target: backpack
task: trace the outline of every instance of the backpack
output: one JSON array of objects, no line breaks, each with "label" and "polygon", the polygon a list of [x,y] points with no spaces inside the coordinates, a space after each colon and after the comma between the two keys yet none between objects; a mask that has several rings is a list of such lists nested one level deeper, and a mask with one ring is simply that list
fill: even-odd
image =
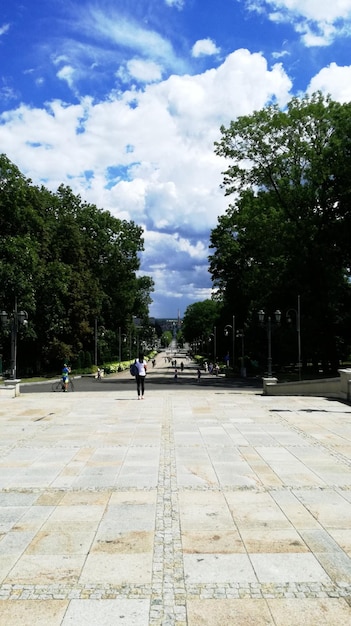
[{"label": "backpack", "polygon": [[131,364],[130,369],[130,373],[134,378],[137,375],[138,371],[138,369],[136,364],[135,362]]}]

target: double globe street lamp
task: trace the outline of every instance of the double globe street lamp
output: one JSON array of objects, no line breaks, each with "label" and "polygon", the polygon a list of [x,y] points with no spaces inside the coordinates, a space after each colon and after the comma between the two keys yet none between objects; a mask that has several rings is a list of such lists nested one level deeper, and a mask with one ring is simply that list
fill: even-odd
[{"label": "double globe street lamp", "polygon": [[[272,335],[272,320],[271,316],[268,316],[266,325],[268,341],[268,377],[272,379],[272,343],[271,339]],[[259,321],[261,325],[264,325],[265,319],[265,313],[263,309],[258,312]],[[276,310],[274,314],[275,321],[278,326],[281,320],[281,310]]]},{"label": "double globe street lamp", "polygon": [[[286,312],[286,319],[290,324],[292,320],[292,313],[295,314],[296,322],[297,339],[298,349],[298,372],[299,380],[301,380],[301,370],[302,366],[301,349],[301,318],[300,295],[298,295],[297,300],[297,309],[291,308]],[[268,347],[268,376],[272,378],[272,365],[271,344],[272,322],[272,318],[269,316],[267,319]],[[281,311],[277,310],[274,314],[276,324],[279,325],[281,320]],[[265,313],[262,309],[258,313],[259,321],[263,326],[265,318]]]},{"label": "double globe street lamp", "polygon": [[17,339],[19,327],[22,325],[28,325],[28,316],[27,312],[23,310],[19,311],[17,309],[17,300],[15,300],[15,306],[13,311],[9,314],[4,310],[0,312],[0,317],[1,323],[4,328],[11,328],[11,350],[10,373],[10,380],[16,380],[17,374]]}]

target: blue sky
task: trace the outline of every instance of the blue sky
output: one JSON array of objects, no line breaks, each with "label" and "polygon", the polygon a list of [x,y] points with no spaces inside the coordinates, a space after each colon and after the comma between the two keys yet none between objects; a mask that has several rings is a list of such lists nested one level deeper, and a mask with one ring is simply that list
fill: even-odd
[{"label": "blue sky", "polygon": [[191,303],[211,297],[211,282],[208,270],[208,236],[229,203],[220,186],[226,164],[214,154],[213,143],[220,138],[219,127],[275,101],[283,108],[292,97],[319,90],[342,102],[351,101],[351,0],[170,0],[29,0],[6,2],[2,0],[0,18],[0,149],[33,181],[55,191],[61,183],[68,185],[85,200],[123,219],[131,219],[144,228],[145,250],[141,258],[141,272],[153,276],[155,287],[150,314],[157,317],[175,317]]}]

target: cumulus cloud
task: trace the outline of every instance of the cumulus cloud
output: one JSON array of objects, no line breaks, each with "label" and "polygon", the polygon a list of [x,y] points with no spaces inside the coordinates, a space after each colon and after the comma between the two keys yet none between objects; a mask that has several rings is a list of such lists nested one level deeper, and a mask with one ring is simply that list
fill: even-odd
[{"label": "cumulus cloud", "polygon": [[340,67],[335,63],[331,63],[328,67],[324,68],[315,76],[314,76],[309,85],[308,90],[311,93],[318,91],[331,94],[332,98],[340,102],[351,102],[351,66]]},{"label": "cumulus cloud", "polygon": [[[41,108],[31,108],[25,105],[1,115],[0,138],[2,149],[26,175],[54,190],[62,183],[67,184],[85,199],[123,219],[131,219],[145,227],[146,244],[142,259],[142,271],[153,276],[156,283],[155,303],[152,314],[165,293],[175,289],[174,299],[195,301],[209,296],[211,289],[207,258],[209,233],[229,203],[220,187],[226,163],[214,154],[214,141],[220,137],[219,127],[237,116],[260,108],[273,99],[283,105],[288,101],[291,82],[280,64],[269,68],[262,54],[252,54],[246,50],[238,50],[228,56],[219,67],[194,76],[171,76],[165,80],[116,94],[112,92],[105,101],[96,102],[91,98],[84,98],[76,105],[53,101]],[[70,72],[69,66],[62,78],[69,80]]]},{"label": "cumulus cloud", "polygon": [[220,49],[216,45],[210,38],[205,38],[207,39],[202,39],[197,41],[194,45],[192,49],[192,57],[209,56],[214,55],[219,53]]},{"label": "cumulus cloud", "polygon": [[335,39],[340,36],[350,36],[351,32],[351,0],[335,0],[333,3],[328,0],[246,0],[246,4],[249,9],[261,13],[266,13],[271,20],[278,23],[283,22],[290,23],[301,36],[303,43],[308,47],[329,45]]},{"label": "cumulus cloud", "polygon": [[158,63],[147,61],[140,59],[135,58],[127,61],[127,68],[130,76],[136,79],[140,82],[144,82],[146,83],[159,81],[162,77],[162,69]]},{"label": "cumulus cloud", "polygon": [[166,302],[173,302],[174,309],[169,311],[169,316],[176,317],[178,308],[182,315],[190,302],[200,301],[211,297],[212,290],[210,276],[208,270],[208,248],[203,241],[190,240],[176,235],[165,235],[152,231],[145,230],[145,253],[144,266],[155,281],[157,286],[157,301],[152,312],[156,316],[161,316]]},{"label": "cumulus cloud", "polygon": [[[9,110],[0,115],[0,140],[2,149],[29,178],[54,190],[62,183],[67,184],[82,197],[122,219],[131,219],[143,226],[145,233],[145,250],[142,256],[142,272],[153,277],[156,288],[151,314],[156,316],[175,315],[176,311],[164,310],[166,301],[183,312],[188,303],[211,297],[211,283],[207,262],[209,234],[228,204],[220,185],[227,164],[214,154],[214,141],[220,138],[219,128],[238,116],[248,114],[274,100],[283,107],[290,98],[292,83],[279,62],[270,68],[263,55],[243,49],[230,53],[221,65],[197,75],[170,76],[169,78],[118,93],[111,92],[105,100],[96,103],[91,97],[83,98],[75,105],[55,100],[42,107],[32,108],[23,104],[15,110]],[[340,100],[351,100],[351,67],[338,67],[334,62],[317,74],[310,83],[309,90],[320,89]],[[62,61],[67,74],[60,78],[70,80],[70,67]],[[137,72],[143,67],[131,64],[129,68]]]}]

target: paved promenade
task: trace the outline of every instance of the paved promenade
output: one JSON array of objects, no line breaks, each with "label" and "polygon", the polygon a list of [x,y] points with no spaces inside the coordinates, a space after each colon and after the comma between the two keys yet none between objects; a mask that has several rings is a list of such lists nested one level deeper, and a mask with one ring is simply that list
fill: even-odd
[{"label": "paved promenade", "polygon": [[[169,382],[160,389],[147,383],[144,401],[137,401],[136,392],[117,384],[112,391],[65,394],[27,393],[17,398],[0,398],[0,626],[345,626],[351,624],[351,406],[335,400],[316,398],[262,396],[260,390],[207,385],[201,381],[188,388],[177,383],[169,371]],[[162,359],[149,376],[168,375]]]}]

